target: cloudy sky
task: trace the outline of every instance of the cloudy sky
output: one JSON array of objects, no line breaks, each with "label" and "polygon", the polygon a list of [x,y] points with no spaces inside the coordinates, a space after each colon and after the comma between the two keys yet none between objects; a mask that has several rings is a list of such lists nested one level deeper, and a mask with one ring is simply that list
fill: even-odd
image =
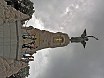
[{"label": "cloudy sky", "polygon": [[35,54],[34,53],[35,59],[35,61],[30,63],[31,67],[30,71],[30,75],[29,78],[104,78],[104,4],[104,0],[32,0],[34,3],[35,8],[36,12],[34,13],[33,17],[28,23],[28,25],[32,25],[37,28],[42,29],[44,29],[55,32],[59,32],[59,31],[67,33],[70,36],[68,37],[76,36],[80,36],[85,28],[87,29],[87,34],[92,35],[93,35],[99,38],[99,42],[94,39],[90,39],[85,49],[83,47],[80,43],[78,44],[70,44],[67,46],[61,48],[49,49],[45,49],[37,52],[39,53]]}]

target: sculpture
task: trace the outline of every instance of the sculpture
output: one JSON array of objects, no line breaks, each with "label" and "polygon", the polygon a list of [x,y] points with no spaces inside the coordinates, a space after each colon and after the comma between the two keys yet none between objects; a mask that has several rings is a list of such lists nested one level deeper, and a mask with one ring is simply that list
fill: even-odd
[{"label": "sculpture", "polygon": [[99,39],[93,36],[87,36],[86,31],[86,29],[85,29],[82,35],[80,36],[82,37],[71,37],[70,41],[73,43],[73,42],[77,43],[81,43],[85,49],[86,43],[86,41],[90,40],[87,38],[91,37],[96,39],[97,40]]}]

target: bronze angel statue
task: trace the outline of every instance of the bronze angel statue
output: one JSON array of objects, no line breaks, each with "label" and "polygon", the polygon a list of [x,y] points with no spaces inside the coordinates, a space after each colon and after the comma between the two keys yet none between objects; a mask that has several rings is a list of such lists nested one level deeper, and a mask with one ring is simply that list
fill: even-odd
[{"label": "bronze angel statue", "polygon": [[71,37],[71,39],[70,39],[73,44],[73,42],[77,43],[81,43],[85,49],[86,43],[89,39],[89,37],[95,38],[97,40],[99,39],[93,36],[87,36],[86,29],[85,29],[82,35],[80,36],[82,37]]}]

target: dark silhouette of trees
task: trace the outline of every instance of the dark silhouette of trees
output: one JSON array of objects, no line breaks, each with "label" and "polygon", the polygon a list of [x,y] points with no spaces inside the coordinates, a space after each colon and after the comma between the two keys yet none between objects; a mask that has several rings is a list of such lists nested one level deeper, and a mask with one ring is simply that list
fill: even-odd
[{"label": "dark silhouette of trees", "polygon": [[18,73],[14,74],[9,77],[6,78],[25,78],[29,76],[29,71],[30,67],[28,66],[26,67],[21,69]]},{"label": "dark silhouette of trees", "polygon": [[15,9],[20,11],[21,12],[30,16],[30,20],[31,19],[34,12],[35,12],[33,4],[34,6],[34,3],[29,0],[5,0],[7,3],[7,5],[10,5],[15,8]]}]

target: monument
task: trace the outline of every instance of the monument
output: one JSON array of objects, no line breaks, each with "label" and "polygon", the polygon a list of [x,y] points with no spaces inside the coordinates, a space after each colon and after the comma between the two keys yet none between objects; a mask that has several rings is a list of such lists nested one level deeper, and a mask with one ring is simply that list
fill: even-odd
[{"label": "monument", "polygon": [[[93,36],[87,36],[86,33],[86,29],[84,32],[81,36],[82,37],[73,37],[69,38],[69,37],[66,33],[58,32],[55,33],[44,30],[42,30],[35,28],[32,26],[27,27],[23,27],[22,23],[31,18],[30,16],[21,12],[15,8],[10,5],[8,5],[6,3],[11,4],[10,1],[6,0],[6,2],[4,0],[0,0],[0,78],[13,77],[13,74],[20,73],[19,71],[22,70],[24,71],[26,67],[26,75],[30,73],[27,72],[29,71],[28,68],[29,68],[28,66],[30,61],[34,61],[34,59],[33,54],[37,52],[39,50],[47,48],[51,48],[62,47],[66,46],[71,42],[81,42],[84,46],[84,48],[87,40],[88,42],[88,37],[92,37],[96,39],[98,39]],[[23,71],[22,74],[23,76]]]},{"label": "monument", "polygon": [[0,0],[0,78],[4,78],[9,77],[14,74],[18,73],[21,69],[28,67],[29,61],[34,61],[34,59],[33,54],[37,52],[39,50],[47,48],[51,48],[62,47],[68,45],[70,42],[70,40],[67,34],[60,32],[55,33],[44,30],[37,29],[32,26],[27,27],[23,27],[23,22],[24,22],[29,19],[30,19],[30,16],[21,12],[17,9],[11,6],[12,5],[6,5],[8,4],[4,0]]}]

